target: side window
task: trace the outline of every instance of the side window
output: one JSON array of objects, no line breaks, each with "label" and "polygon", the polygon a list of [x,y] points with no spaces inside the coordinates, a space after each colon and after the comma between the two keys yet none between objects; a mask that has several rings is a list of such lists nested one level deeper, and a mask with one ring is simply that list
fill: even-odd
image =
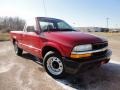
[{"label": "side window", "polygon": [[49,29],[54,29],[54,27],[53,23],[47,22],[42,22],[41,20],[40,24],[40,28],[41,26],[42,31],[47,31]]},{"label": "side window", "polygon": [[35,30],[34,26],[27,26],[26,31],[29,32],[34,32]]}]

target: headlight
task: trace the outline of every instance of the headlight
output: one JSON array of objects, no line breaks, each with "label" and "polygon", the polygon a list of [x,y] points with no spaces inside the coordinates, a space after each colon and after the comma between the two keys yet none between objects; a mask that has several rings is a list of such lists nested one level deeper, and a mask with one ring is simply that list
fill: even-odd
[{"label": "headlight", "polygon": [[91,53],[81,54],[76,54],[73,52],[81,52],[88,51],[92,50],[92,45],[90,44],[87,44],[83,45],[79,45],[74,47],[71,53],[70,57],[73,58],[79,58],[90,57],[91,55]]},{"label": "headlight", "polygon": [[73,48],[73,52],[79,52],[92,50],[92,45],[90,44],[86,44],[84,45],[80,45],[76,46]]}]

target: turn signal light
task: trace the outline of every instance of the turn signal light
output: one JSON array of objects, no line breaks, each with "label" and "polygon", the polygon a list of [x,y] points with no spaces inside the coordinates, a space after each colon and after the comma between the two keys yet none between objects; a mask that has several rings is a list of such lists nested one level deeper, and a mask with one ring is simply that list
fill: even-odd
[{"label": "turn signal light", "polygon": [[89,53],[86,53],[88,54],[71,54],[71,56],[69,57],[74,58],[80,58],[89,57],[93,54]]}]

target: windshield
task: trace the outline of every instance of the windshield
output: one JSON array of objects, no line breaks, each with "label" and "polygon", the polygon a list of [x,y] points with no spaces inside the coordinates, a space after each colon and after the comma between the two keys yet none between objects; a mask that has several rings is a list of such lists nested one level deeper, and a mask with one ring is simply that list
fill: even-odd
[{"label": "windshield", "polygon": [[47,30],[52,31],[76,31],[74,30],[73,29],[73,28],[65,22],[63,20],[55,19],[40,19],[39,23],[42,30],[43,31],[49,31]]}]

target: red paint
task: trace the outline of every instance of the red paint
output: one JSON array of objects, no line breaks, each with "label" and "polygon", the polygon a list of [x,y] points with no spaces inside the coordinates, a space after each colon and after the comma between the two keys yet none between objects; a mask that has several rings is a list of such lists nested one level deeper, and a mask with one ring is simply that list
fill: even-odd
[{"label": "red paint", "polygon": [[61,55],[66,57],[70,57],[71,52],[74,46],[82,44],[90,44],[106,42],[107,41],[96,36],[85,33],[83,33],[76,31],[61,31],[53,32],[55,31],[49,32],[41,32],[41,31],[40,27],[38,23],[38,19],[40,19],[38,16],[36,19],[37,34],[36,32],[32,32],[16,31],[12,31],[10,32],[11,36],[12,41],[13,40],[15,39],[18,43],[19,47],[32,54],[41,58],[43,58],[42,56],[42,52],[44,47],[49,46],[56,48],[61,54]]}]

